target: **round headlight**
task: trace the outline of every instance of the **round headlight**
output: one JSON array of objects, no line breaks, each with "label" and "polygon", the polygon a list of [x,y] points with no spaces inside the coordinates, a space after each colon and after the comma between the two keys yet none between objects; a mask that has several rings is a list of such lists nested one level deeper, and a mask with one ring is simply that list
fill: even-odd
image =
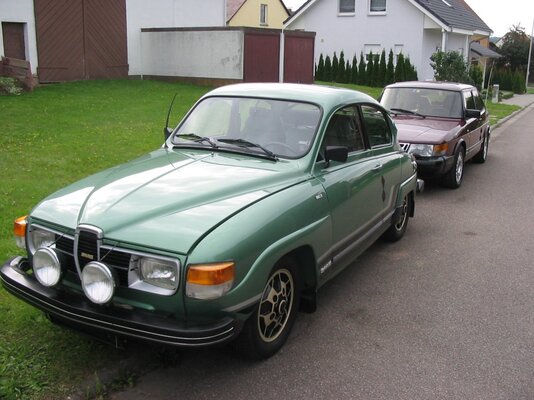
[{"label": "round headlight", "polygon": [[51,248],[39,248],[33,256],[33,269],[34,275],[43,286],[50,287],[56,285],[59,281],[61,277],[61,267],[56,253]]},{"label": "round headlight", "polygon": [[102,304],[109,302],[113,296],[115,284],[111,271],[107,266],[99,262],[89,262],[84,268],[82,272],[82,287],[85,294],[93,303]]}]

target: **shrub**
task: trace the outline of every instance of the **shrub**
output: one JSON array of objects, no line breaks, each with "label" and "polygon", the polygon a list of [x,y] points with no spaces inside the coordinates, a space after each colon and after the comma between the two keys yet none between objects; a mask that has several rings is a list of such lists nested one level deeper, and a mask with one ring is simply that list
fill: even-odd
[{"label": "shrub", "polygon": [[19,86],[17,81],[13,78],[7,77],[0,77],[0,95],[19,95],[22,93],[23,89]]},{"label": "shrub", "polygon": [[459,82],[472,84],[473,82],[468,73],[468,65],[461,54],[455,51],[449,51],[445,52],[441,51],[437,51],[429,58],[432,62],[431,65],[434,70],[434,76],[436,80],[441,81]]}]

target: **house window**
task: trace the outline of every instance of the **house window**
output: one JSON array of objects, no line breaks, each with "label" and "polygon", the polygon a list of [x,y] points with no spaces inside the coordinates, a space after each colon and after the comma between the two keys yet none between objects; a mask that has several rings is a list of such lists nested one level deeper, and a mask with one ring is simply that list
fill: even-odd
[{"label": "house window", "polygon": [[268,24],[267,20],[268,16],[267,12],[268,10],[268,5],[266,4],[261,4],[260,7],[260,25],[266,25]]},{"label": "house window", "polygon": [[373,14],[385,14],[386,12],[386,0],[369,0],[369,12]]},{"label": "house window", "polygon": [[375,61],[379,61],[381,52],[382,52],[382,46],[379,44],[365,44],[364,47],[365,62],[369,62],[369,58],[371,51],[373,54],[373,60]]},{"label": "house window", "polygon": [[354,14],[355,12],[355,0],[339,0],[339,14]]}]

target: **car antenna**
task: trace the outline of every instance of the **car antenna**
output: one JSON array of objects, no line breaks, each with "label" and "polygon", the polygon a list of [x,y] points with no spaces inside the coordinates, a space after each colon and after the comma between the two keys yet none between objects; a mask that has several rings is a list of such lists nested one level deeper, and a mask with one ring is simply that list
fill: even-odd
[{"label": "car antenna", "polygon": [[172,133],[172,129],[169,128],[169,122],[170,116],[173,106],[175,100],[177,96],[177,93],[175,93],[169,107],[166,119],[164,130],[164,136],[166,141]]}]

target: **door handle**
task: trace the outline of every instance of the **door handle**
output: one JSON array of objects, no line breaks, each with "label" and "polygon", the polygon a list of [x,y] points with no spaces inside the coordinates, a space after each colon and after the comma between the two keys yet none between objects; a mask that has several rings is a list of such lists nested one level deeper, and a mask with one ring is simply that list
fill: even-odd
[{"label": "door handle", "polygon": [[377,171],[381,170],[382,166],[382,164],[379,164],[375,165],[372,169],[372,171]]}]

